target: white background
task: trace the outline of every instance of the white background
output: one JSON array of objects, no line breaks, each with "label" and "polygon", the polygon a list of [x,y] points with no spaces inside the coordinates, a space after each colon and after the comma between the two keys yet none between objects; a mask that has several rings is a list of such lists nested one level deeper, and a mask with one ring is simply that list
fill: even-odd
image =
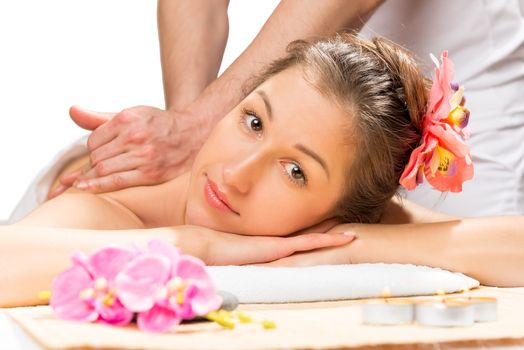
[{"label": "white background", "polygon": [[[0,221],[6,219],[34,177],[60,149],[84,133],[68,117],[69,105],[77,104],[94,110],[107,111],[116,111],[136,105],[149,105],[163,108],[163,96],[156,21],[156,0],[17,0],[13,1],[0,1]],[[231,0],[229,7],[230,33],[221,72],[239,55],[255,36],[277,4],[277,0],[261,0],[255,1]]]}]

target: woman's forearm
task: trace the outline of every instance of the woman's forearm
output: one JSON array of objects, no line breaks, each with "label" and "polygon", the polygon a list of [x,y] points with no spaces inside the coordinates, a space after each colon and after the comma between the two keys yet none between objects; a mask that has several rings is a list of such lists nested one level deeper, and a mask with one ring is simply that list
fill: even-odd
[{"label": "woman's forearm", "polygon": [[91,230],[33,227],[13,225],[9,226],[0,226],[0,307],[27,305],[36,304],[40,302],[37,297],[38,292],[42,290],[49,290],[54,277],[71,265],[71,253],[78,250],[88,253],[98,248],[109,245],[120,245],[133,244],[139,247],[146,247],[149,240],[156,239],[166,240],[177,246],[185,253],[202,257],[205,253],[203,241],[199,239],[192,240],[188,239],[182,240],[180,232],[175,228],[163,228],[132,230]]},{"label": "woman's forearm", "polygon": [[524,217],[508,216],[504,217],[478,218],[469,218],[446,222],[423,224],[395,225],[360,225],[357,229],[361,237],[347,247],[353,263],[370,262],[407,263],[426,265],[464,273],[479,280],[483,285],[492,285],[502,287],[524,286]]}]

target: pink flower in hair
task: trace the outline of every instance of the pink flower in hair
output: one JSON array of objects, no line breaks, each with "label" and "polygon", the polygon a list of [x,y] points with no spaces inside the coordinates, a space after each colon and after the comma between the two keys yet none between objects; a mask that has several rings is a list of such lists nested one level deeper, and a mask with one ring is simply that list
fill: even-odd
[{"label": "pink flower in hair", "polygon": [[435,70],[435,78],[432,86],[427,110],[423,120],[421,144],[412,152],[410,159],[400,179],[400,184],[410,191],[423,181],[424,176],[433,187],[441,191],[461,192],[463,183],[473,177],[473,166],[468,147],[464,141],[470,135],[467,126],[470,112],[464,106],[465,100],[463,94],[465,89],[452,83],[453,73],[453,63],[448,58],[447,50],[442,52],[441,65],[433,55],[432,58],[437,66]]},{"label": "pink flower in hair", "polygon": [[89,322],[98,321],[116,325],[124,325],[130,322],[133,316],[133,312],[128,310],[121,304],[114,287],[115,278],[122,268],[138,254],[137,250],[113,247],[107,247],[98,250],[87,256],[82,253],[75,253],[72,258],[74,265],[56,277],[53,282],[50,304],[57,316],[63,319]]}]

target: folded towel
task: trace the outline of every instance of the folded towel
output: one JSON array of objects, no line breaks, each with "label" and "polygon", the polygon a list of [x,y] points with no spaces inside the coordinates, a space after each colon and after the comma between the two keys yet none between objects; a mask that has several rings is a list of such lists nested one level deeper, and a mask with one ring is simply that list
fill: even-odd
[{"label": "folded towel", "polygon": [[272,267],[250,266],[209,266],[208,269],[219,290],[227,291],[235,295],[241,303],[276,303],[322,301],[365,298],[382,296],[386,289],[390,296],[409,296],[434,294],[438,291],[449,293],[479,287],[479,282],[462,274],[436,268],[406,264],[391,264],[377,263],[375,264],[327,265],[304,267]]}]

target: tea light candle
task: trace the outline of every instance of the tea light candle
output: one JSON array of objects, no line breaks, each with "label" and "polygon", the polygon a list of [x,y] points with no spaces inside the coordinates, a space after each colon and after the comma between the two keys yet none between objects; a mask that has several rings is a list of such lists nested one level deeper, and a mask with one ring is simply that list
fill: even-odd
[{"label": "tea light candle", "polygon": [[462,297],[448,298],[445,300],[464,300],[468,301],[473,304],[474,312],[474,318],[475,322],[492,322],[497,320],[497,299],[493,297],[475,297],[471,296],[469,297]]},{"label": "tea light candle", "polygon": [[430,301],[422,301],[416,304],[415,313],[415,318],[418,324],[428,326],[452,327],[455,326],[469,326],[473,324],[475,320],[475,310],[473,305],[470,301],[463,298],[446,298],[446,299]]},{"label": "tea light candle", "polygon": [[366,302],[362,307],[362,315],[363,323],[374,325],[396,325],[405,324],[413,322],[415,309],[412,301],[407,299],[393,298],[394,299],[373,300]]}]

